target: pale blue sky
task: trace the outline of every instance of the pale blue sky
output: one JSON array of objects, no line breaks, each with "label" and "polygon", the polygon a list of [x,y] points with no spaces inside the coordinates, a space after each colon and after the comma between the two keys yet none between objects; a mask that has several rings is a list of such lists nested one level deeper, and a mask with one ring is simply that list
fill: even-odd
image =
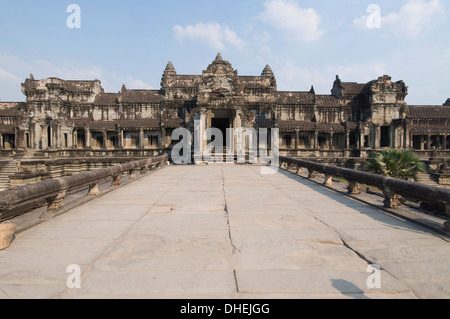
[{"label": "pale blue sky", "polygon": [[[408,104],[442,104],[450,95],[450,4],[443,0],[344,0],[340,1],[330,0],[230,0],[226,1],[204,0],[131,1],[81,0],[64,1],[60,0],[18,0],[0,2],[0,101],[24,101],[20,85],[32,72],[36,78],[57,77],[69,80],[90,80],[99,79],[107,92],[119,91],[123,83],[129,88],[159,88],[162,74],[168,61],[172,61],[178,74],[201,74],[219,51],[241,75],[259,75],[267,63],[271,66],[276,76],[279,90],[308,91],[313,84],[317,93],[329,94],[337,73],[343,81],[365,83],[385,74],[391,75],[394,81],[404,80],[409,88]],[[66,12],[68,5],[74,3],[81,7],[81,29],[68,29],[66,22],[70,14]],[[375,13],[367,12],[369,4],[377,4],[381,11],[381,28],[370,28]]]}]

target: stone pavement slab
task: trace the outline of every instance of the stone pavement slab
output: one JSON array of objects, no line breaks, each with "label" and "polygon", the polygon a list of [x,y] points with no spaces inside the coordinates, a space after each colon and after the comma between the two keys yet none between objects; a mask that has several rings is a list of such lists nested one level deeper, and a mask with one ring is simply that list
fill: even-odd
[{"label": "stone pavement slab", "polygon": [[[261,175],[260,166],[209,165],[205,166],[171,166],[141,178],[17,235],[9,249],[0,252],[0,298],[188,298],[193,299],[252,298],[360,298],[450,298],[449,242],[436,234],[384,213],[375,207],[355,200],[294,175],[281,172],[271,175]],[[74,264],[81,267],[81,288],[69,289],[67,267]],[[381,288],[371,288],[367,286],[369,264],[379,264]]]}]

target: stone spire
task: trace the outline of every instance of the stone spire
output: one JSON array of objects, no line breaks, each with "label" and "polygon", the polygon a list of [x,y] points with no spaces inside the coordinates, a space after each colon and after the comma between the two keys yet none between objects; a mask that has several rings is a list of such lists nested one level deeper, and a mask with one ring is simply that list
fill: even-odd
[{"label": "stone spire", "polygon": [[171,61],[169,61],[165,69],[163,77],[164,76],[172,76],[177,74],[175,69]]},{"label": "stone spire", "polygon": [[221,54],[222,53],[218,53],[216,57],[215,61],[222,61],[223,60]]},{"label": "stone spire", "polygon": [[261,76],[272,76],[273,78],[274,74],[270,66],[268,65],[266,65],[266,66],[262,72]]},{"label": "stone spire", "polygon": [[171,61],[169,61],[164,71],[161,81],[161,87],[165,87],[168,83],[168,79],[169,77],[177,75],[176,71]]},{"label": "stone spire", "polygon": [[315,96],[315,90],[313,84],[311,87],[310,93],[314,94]]}]

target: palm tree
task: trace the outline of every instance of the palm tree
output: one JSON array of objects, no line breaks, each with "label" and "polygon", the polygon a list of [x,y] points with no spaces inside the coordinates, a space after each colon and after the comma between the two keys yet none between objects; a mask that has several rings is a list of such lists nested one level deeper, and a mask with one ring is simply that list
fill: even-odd
[{"label": "palm tree", "polygon": [[418,180],[418,174],[426,172],[425,167],[421,159],[411,151],[391,149],[387,149],[382,152],[377,152],[364,163],[364,170],[377,174],[405,180],[409,180],[412,179],[417,182]]},{"label": "palm tree", "polygon": [[[419,157],[412,152],[405,150],[388,149],[381,152],[375,152],[364,164],[364,170],[377,174],[405,180],[411,180],[418,181],[418,174],[426,172],[424,164]],[[386,208],[397,208],[405,203],[405,199],[388,189],[383,189],[385,199],[384,203]]]}]

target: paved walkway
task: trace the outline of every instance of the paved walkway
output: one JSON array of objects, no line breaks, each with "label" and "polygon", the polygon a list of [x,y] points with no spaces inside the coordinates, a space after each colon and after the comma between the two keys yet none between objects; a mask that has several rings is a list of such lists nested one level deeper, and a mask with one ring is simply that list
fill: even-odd
[{"label": "paved walkway", "polygon": [[[389,216],[374,208],[286,172],[262,176],[258,166],[209,165],[205,166],[172,166],[149,175],[17,235],[10,248],[0,252],[0,298],[368,298],[450,298],[450,243],[425,229]],[[69,289],[67,266],[76,264],[81,268],[80,288]],[[381,273],[367,272],[369,264],[379,264]],[[380,283],[382,288],[370,288],[367,284],[370,275],[370,283]]]}]

